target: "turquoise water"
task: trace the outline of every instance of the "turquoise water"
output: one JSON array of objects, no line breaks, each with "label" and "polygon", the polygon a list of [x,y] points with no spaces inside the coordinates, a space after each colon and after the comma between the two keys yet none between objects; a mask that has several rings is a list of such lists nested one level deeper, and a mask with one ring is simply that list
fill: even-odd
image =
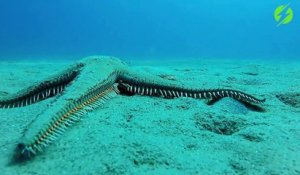
[{"label": "turquoise water", "polygon": [[[230,0],[226,1],[216,0],[191,0],[187,2],[179,0],[153,0],[149,1],[133,0],[125,1],[121,0],[99,1],[95,0],[53,1],[35,1],[31,0],[25,1],[1,1],[0,2],[0,59],[23,58],[60,57],[77,59],[83,56],[95,54],[112,55],[124,58],[177,58],[190,57],[251,59],[255,58],[272,59],[299,59],[300,51],[299,47],[300,39],[299,31],[300,27],[300,1],[294,0],[263,0]],[[273,13],[277,6],[289,3],[294,12],[294,19],[290,24],[277,27],[277,23],[273,17]]]}]

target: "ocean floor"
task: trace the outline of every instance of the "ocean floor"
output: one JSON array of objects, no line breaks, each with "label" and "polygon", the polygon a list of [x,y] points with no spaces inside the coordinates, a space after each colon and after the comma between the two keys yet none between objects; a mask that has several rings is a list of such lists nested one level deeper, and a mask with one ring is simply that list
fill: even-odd
[{"label": "ocean floor", "polygon": [[[43,112],[55,97],[26,107],[10,109],[0,109],[0,171],[2,175],[26,174],[30,175],[81,174],[238,174],[295,175],[300,174],[300,63],[272,63],[237,61],[206,60],[198,61],[188,61],[142,62],[131,61],[130,65],[136,69],[149,72],[153,74],[170,80],[184,83],[187,87],[212,88],[231,88],[245,92],[267,100],[263,106],[264,112],[254,111],[234,100],[225,98],[213,105],[207,105],[205,101],[188,98],[166,99],[137,96],[117,96],[87,115],[84,119],[67,130],[55,143],[48,147],[45,151],[26,163],[10,165],[14,150],[25,128],[33,119]],[[70,63],[28,62],[0,62],[0,98],[16,92],[46,78],[56,72],[65,68]]]}]

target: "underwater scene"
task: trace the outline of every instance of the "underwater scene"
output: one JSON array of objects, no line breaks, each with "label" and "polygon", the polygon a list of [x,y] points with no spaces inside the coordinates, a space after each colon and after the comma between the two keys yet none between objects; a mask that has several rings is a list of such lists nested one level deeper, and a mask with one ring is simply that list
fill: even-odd
[{"label": "underwater scene", "polygon": [[245,175],[300,175],[300,0],[226,0],[150,0],[80,0],[66,1],[0,0],[0,175],[67,175],[138,174]]}]

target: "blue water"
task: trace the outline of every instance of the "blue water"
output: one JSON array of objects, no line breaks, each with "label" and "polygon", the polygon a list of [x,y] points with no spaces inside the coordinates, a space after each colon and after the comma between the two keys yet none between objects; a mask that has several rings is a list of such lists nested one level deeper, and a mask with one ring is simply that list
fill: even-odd
[{"label": "blue water", "polygon": [[[0,0],[0,59],[22,58],[29,57],[35,58],[46,57],[56,57],[75,58],[95,54],[111,55],[128,58],[181,58],[186,57],[209,58],[227,58],[250,59],[254,58],[273,59],[289,59],[300,60],[300,0],[226,0],[191,0],[187,1],[179,0],[80,0],[67,1],[51,0],[38,1],[28,0]],[[294,12],[294,19],[290,24],[278,27],[273,17],[273,12],[277,6],[289,3]]]}]

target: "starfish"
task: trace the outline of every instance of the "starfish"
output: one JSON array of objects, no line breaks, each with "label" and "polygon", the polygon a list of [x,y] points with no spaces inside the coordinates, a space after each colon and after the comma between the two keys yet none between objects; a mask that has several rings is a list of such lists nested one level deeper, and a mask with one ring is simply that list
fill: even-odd
[{"label": "starfish", "polygon": [[132,70],[118,58],[105,56],[92,56],[85,58],[71,66],[67,69],[51,77],[44,81],[31,86],[12,95],[0,100],[0,108],[16,108],[23,107],[34,104],[46,99],[53,97],[57,98],[50,108],[46,110],[35,120],[30,125],[24,132],[22,137],[16,147],[13,159],[19,161],[24,161],[32,159],[37,154],[42,152],[70,127],[81,120],[87,113],[104,104],[106,100],[110,99],[116,95],[142,95],[146,96],[167,98],[169,99],[181,97],[188,97],[198,99],[208,99],[210,105],[225,97],[230,97],[247,105],[252,106],[256,106],[265,102],[265,99],[259,99],[246,93],[240,91],[229,89],[196,89],[188,88],[183,85],[175,84],[174,81],[168,80],[143,72],[137,72]]}]

